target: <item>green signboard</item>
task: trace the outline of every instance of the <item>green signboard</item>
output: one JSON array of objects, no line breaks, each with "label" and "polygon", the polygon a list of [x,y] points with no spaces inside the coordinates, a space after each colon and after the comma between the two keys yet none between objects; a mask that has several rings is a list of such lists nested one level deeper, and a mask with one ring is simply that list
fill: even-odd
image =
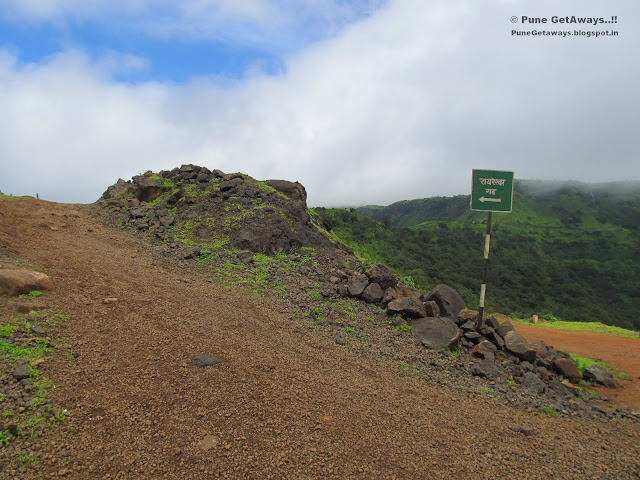
[{"label": "green signboard", "polygon": [[514,173],[505,171],[479,170],[472,170],[472,191],[470,205],[471,210],[481,211],[502,212],[512,212],[513,188],[513,183]]}]

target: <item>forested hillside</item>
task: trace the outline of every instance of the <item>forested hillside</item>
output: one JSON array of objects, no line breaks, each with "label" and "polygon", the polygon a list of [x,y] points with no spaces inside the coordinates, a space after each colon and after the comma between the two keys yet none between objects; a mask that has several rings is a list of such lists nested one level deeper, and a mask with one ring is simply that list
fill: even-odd
[{"label": "forested hillside", "polygon": [[[514,316],[549,315],[572,321],[596,321],[640,330],[640,182],[589,184],[531,181],[516,181],[513,213],[493,213],[491,253],[488,275],[487,307]],[[332,219],[335,234],[365,260],[386,263],[398,273],[426,289],[443,282],[458,288],[470,307],[478,304],[487,213],[469,211],[469,196],[457,196],[398,202],[387,207],[363,207],[356,209],[316,209]]]}]

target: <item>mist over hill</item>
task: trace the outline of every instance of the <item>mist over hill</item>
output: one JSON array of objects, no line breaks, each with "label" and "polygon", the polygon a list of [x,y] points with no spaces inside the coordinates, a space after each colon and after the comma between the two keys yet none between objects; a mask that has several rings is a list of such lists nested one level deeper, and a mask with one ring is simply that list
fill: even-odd
[{"label": "mist over hill", "polygon": [[[571,321],[601,321],[608,324],[640,329],[640,184],[636,181],[591,184],[575,182],[521,181],[515,182],[512,214],[498,213],[493,215],[487,303],[489,308],[519,316],[548,314]],[[481,278],[486,213],[469,211],[469,196],[427,198],[397,202],[388,206],[368,206],[350,209],[315,209],[331,218],[334,232],[357,253],[370,261],[384,262],[400,274],[411,278],[418,285],[428,288],[439,283],[446,283],[458,288],[469,305],[477,305]]]}]

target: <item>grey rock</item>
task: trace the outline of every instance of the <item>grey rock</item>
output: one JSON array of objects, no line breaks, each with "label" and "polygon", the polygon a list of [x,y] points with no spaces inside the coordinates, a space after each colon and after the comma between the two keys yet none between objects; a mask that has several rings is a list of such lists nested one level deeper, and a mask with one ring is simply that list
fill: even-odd
[{"label": "grey rock", "polygon": [[395,289],[395,298],[387,304],[388,313],[405,315],[412,318],[426,317],[426,308],[422,298],[423,296],[422,292],[412,287],[405,285],[398,285]]},{"label": "grey rock", "polygon": [[395,287],[398,282],[397,278],[389,268],[382,264],[375,264],[368,269],[365,273],[371,283],[376,283],[384,290],[388,288]]},{"label": "grey rock", "polygon": [[504,348],[518,357],[521,361],[527,361],[531,363],[535,362],[536,356],[536,352],[521,335],[514,330],[507,332],[504,338],[505,344]]},{"label": "grey rock", "polygon": [[307,196],[306,190],[303,185],[298,182],[292,182],[284,180],[266,180],[264,183],[280,192],[284,194],[291,200],[295,200],[299,201],[306,202]]},{"label": "grey rock", "polygon": [[504,338],[508,332],[513,331],[514,331],[514,327],[513,326],[510,322],[506,321],[505,320],[499,327],[495,329],[497,334],[500,335],[504,340]]},{"label": "grey rock", "polygon": [[497,350],[496,346],[487,340],[484,340],[479,343],[473,347],[472,351],[472,355],[473,355],[482,359],[491,359],[491,360],[495,359],[495,351]]},{"label": "grey rock", "polygon": [[500,369],[496,364],[494,360],[489,359],[485,359],[477,364],[473,364],[470,368],[470,373],[475,376],[486,378],[498,378],[500,375]]},{"label": "grey rock", "polygon": [[363,293],[366,287],[368,286],[369,282],[368,278],[363,274],[358,274],[353,276],[352,275],[350,282],[347,286],[349,296],[354,297],[360,297]]},{"label": "grey rock", "polygon": [[31,327],[30,328],[32,333],[38,336],[46,335],[45,334],[45,330],[42,326],[38,325],[31,325]]},{"label": "grey rock", "polygon": [[405,297],[401,298],[397,298],[389,303],[387,307],[389,314],[401,314],[413,318],[425,317],[426,313],[426,309],[424,303],[414,297]]},{"label": "grey rock", "polygon": [[27,363],[19,363],[15,368],[12,374],[13,377],[18,381],[29,378],[31,374],[31,371]]},{"label": "grey rock", "polygon": [[500,325],[498,321],[495,317],[488,317],[490,318],[486,318],[484,322],[485,324],[486,325],[494,329],[494,330],[498,328]]},{"label": "grey rock", "polygon": [[451,349],[458,346],[462,332],[451,319],[444,317],[425,317],[416,319],[411,322],[412,327],[411,332],[426,348],[434,350]]},{"label": "grey rock", "polygon": [[239,252],[238,252],[236,256],[243,264],[248,264],[252,262],[254,258],[255,254],[249,250],[243,250]]},{"label": "grey rock", "polygon": [[583,378],[588,381],[611,388],[615,388],[616,384],[610,371],[600,366],[596,365],[592,365],[584,370]]},{"label": "grey rock", "polygon": [[384,291],[378,283],[370,283],[364,290],[361,297],[363,300],[369,303],[377,303],[381,301],[384,295]]},{"label": "grey rock", "polygon": [[440,316],[440,309],[436,302],[432,300],[430,301],[425,302],[426,316],[429,317],[436,317]]},{"label": "grey rock", "polygon": [[578,369],[577,368],[574,360],[570,358],[558,358],[553,361],[553,365],[556,371],[573,383],[579,383],[582,377]]},{"label": "grey rock", "polygon": [[174,224],[174,218],[168,215],[164,216],[163,215],[160,219],[160,224],[164,227],[168,227]]},{"label": "grey rock", "polygon": [[542,394],[546,390],[546,386],[544,382],[534,373],[530,371],[526,371],[522,377],[521,384],[523,389],[529,392],[537,394]]},{"label": "grey rock", "polygon": [[243,179],[239,177],[234,178],[234,179],[221,182],[219,186],[221,192],[226,192],[235,189],[240,185],[243,183]]},{"label": "grey rock", "polygon": [[191,357],[190,362],[193,365],[199,367],[203,367],[215,365],[221,362],[221,360],[208,354],[198,354]]},{"label": "grey rock", "polygon": [[475,323],[471,320],[467,320],[466,322],[460,325],[460,329],[461,329],[466,332],[473,331],[475,327]]}]

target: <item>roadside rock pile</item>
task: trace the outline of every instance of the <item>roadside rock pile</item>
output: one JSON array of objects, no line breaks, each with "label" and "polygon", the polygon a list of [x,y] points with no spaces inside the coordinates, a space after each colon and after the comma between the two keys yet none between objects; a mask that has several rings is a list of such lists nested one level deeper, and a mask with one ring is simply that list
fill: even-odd
[{"label": "roadside rock pile", "polygon": [[157,238],[173,246],[180,244],[193,248],[191,255],[198,254],[207,255],[222,247],[267,254],[284,252],[303,247],[320,247],[331,251],[334,247],[326,233],[322,220],[309,214],[306,203],[307,193],[301,183],[282,180],[258,181],[242,173],[226,174],[220,171],[192,165],[184,165],[169,171],[162,171],[157,174],[149,171],[128,181],[120,180],[108,188],[97,203],[119,212],[119,226],[152,232]]},{"label": "roadside rock pile", "polygon": [[346,297],[354,297],[386,309],[388,315],[394,316],[395,323],[409,325],[414,336],[425,348],[436,351],[445,350],[454,350],[466,356],[465,368],[470,374],[493,381],[520,385],[523,392],[531,396],[545,396],[549,403],[561,411],[577,411],[592,412],[593,408],[587,405],[587,394],[579,385],[582,380],[592,384],[615,386],[611,373],[602,367],[594,366],[588,368],[581,374],[569,354],[544,344],[529,344],[507,320],[501,324],[493,317],[487,318],[482,326],[478,326],[478,311],[466,309],[463,300],[457,291],[448,285],[440,284],[426,294],[415,288],[399,283],[397,278],[385,265],[375,264],[364,272],[332,279],[339,294]]}]

